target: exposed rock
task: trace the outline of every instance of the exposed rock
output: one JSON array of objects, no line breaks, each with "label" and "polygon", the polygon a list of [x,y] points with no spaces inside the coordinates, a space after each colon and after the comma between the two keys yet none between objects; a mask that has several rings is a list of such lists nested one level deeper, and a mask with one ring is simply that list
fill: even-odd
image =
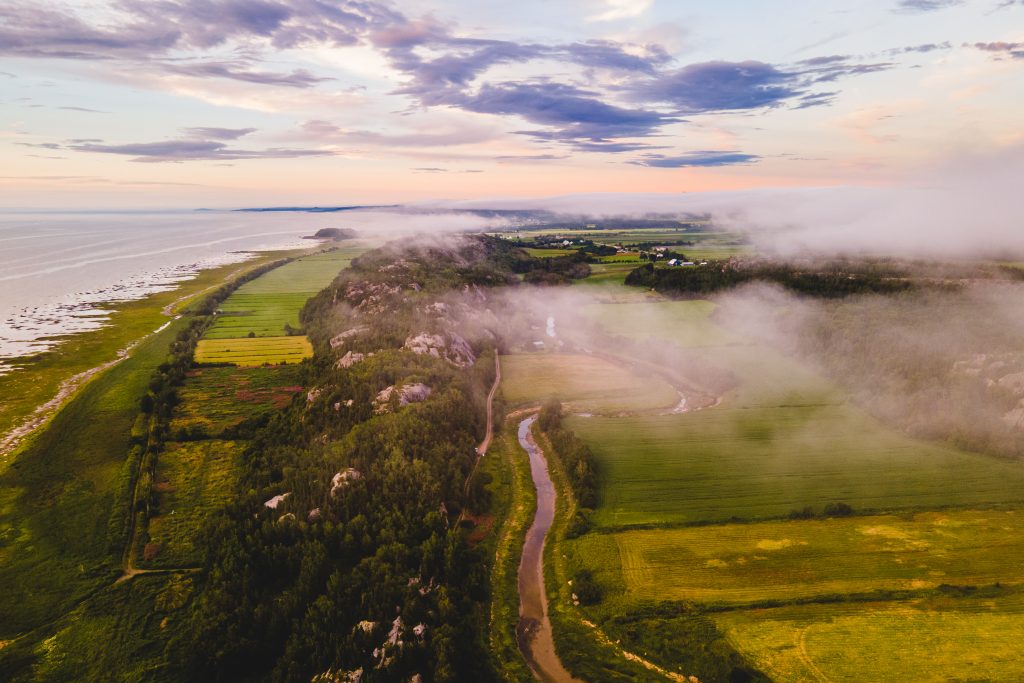
[{"label": "exposed rock", "polygon": [[349,368],[366,358],[366,354],[354,352],[350,350],[340,359],[339,359],[335,365],[336,368]]},{"label": "exposed rock", "polygon": [[349,399],[342,402],[338,402],[334,403],[333,408],[335,412],[340,412],[342,406],[351,407],[354,403],[354,399]]},{"label": "exposed rock", "polygon": [[444,359],[461,368],[469,367],[475,363],[476,358],[471,347],[465,339],[456,334],[441,335],[424,332],[406,339],[404,347],[418,354],[427,354]]},{"label": "exposed rock", "polygon": [[1014,394],[1018,396],[1024,395],[1024,372],[1019,372],[1005,375],[998,380],[999,386],[1010,391]]},{"label": "exposed rock", "polygon": [[362,632],[367,634],[371,633],[376,626],[376,622],[371,621],[367,620],[362,620],[357,624],[357,628],[361,630]]},{"label": "exposed rock", "polygon": [[313,523],[318,521],[322,518],[321,512],[319,507],[310,510],[307,516],[307,522]]},{"label": "exposed rock", "polygon": [[292,513],[286,513],[279,518],[278,521],[279,524],[282,523],[294,522],[296,520],[296,516]]},{"label": "exposed rock", "polygon": [[332,487],[330,492],[332,496],[339,489],[349,485],[350,482],[362,479],[362,474],[357,470],[351,467],[335,474],[332,479]]},{"label": "exposed rock", "polygon": [[330,345],[332,349],[344,344],[346,340],[363,334],[369,330],[369,326],[365,325],[360,325],[344,331],[331,338]]},{"label": "exposed rock", "polygon": [[306,397],[307,405],[314,402],[323,394],[323,388],[315,387],[310,389],[307,393]]},{"label": "exposed rock", "polygon": [[1015,408],[1003,415],[1002,420],[1012,428],[1022,430],[1024,430],[1024,399],[1021,399]]},{"label": "exposed rock", "polygon": [[277,495],[268,500],[264,504],[266,508],[273,509],[277,509],[280,503],[284,501],[292,493],[289,492]]},{"label": "exposed rock", "polygon": [[363,679],[363,667],[352,671],[334,671],[329,669],[322,673],[315,676],[311,679],[311,683],[360,683]]},{"label": "exposed rock", "polygon": [[[398,389],[398,401],[399,407],[403,407],[411,403],[419,402],[427,399],[432,394],[432,389],[426,385],[421,383],[405,384]],[[391,403],[392,397],[395,393],[396,389],[393,385],[381,390],[374,399],[375,413],[379,414],[383,414],[391,411]]]}]

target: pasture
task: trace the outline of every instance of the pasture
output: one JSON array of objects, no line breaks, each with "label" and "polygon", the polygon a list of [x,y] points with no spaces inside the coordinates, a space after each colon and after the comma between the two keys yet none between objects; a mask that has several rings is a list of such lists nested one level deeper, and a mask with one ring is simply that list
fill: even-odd
[{"label": "pasture", "polygon": [[139,404],[155,368],[166,359],[167,348],[187,322],[184,318],[142,342],[128,359],[108,370],[82,389],[0,475],[0,583],[4,588],[0,593],[0,639],[7,639],[51,620],[121,573],[120,554],[126,540],[108,526],[117,499],[133,473],[124,469],[131,446],[131,430],[139,411]]},{"label": "pasture", "polygon": [[148,538],[140,565],[146,567],[177,567],[198,565],[203,560],[194,542],[205,519],[209,514],[229,502],[239,476],[240,456],[245,444],[241,442],[218,440],[204,440],[179,443],[169,443],[157,462],[152,496],[155,500],[148,522]]},{"label": "pasture", "polygon": [[792,510],[810,506],[819,512],[829,502],[844,502],[861,511],[1024,502],[1024,466],[911,439],[849,406],[828,404],[730,409],[719,407],[682,415],[570,418],[567,426],[592,447],[601,471],[600,505],[594,519],[604,526],[725,521],[735,517],[746,520],[786,516]]},{"label": "pasture", "polygon": [[670,409],[679,402],[679,395],[670,385],[653,375],[640,375],[605,359],[585,354],[553,353],[527,353],[502,356],[503,377],[502,394],[508,404],[538,403],[554,396],[565,402],[567,410],[601,413]]},{"label": "pasture", "polygon": [[326,286],[365,249],[356,245],[332,251],[318,253],[299,258],[244,284],[221,304],[215,323],[205,335],[206,339],[228,339],[248,336],[250,332],[259,337],[278,337],[287,335],[286,326],[299,329],[298,313],[309,298]]},{"label": "pasture", "polygon": [[575,543],[577,553],[605,585],[622,592],[626,602],[686,601],[714,605],[746,605],[767,601],[785,601],[835,595],[862,594],[875,591],[917,591],[945,584],[966,585],[1016,584],[1024,579],[1024,512],[1010,509],[987,509],[786,521],[665,529],[632,530],[613,534],[588,534]]},{"label": "pasture", "polygon": [[295,365],[270,367],[203,367],[192,370],[178,393],[180,399],[171,423],[171,434],[179,429],[200,428],[209,434],[216,434],[246,419],[258,417],[286,406],[296,392],[301,391],[301,369]]},{"label": "pasture", "polygon": [[251,366],[272,365],[288,363],[297,363],[313,355],[312,345],[306,336],[292,336],[288,337],[265,337],[222,339],[203,339],[198,342],[194,359],[198,363],[229,363],[240,366]]},{"label": "pasture", "polygon": [[1020,593],[1005,595],[995,589],[990,596],[958,599],[933,598],[903,602],[792,606],[774,609],[733,611],[714,614],[714,620],[735,647],[773,679],[783,681],[861,681],[881,683],[891,681],[1007,681],[1024,679],[1024,660],[1020,656],[1020,644],[1024,638],[1024,598]]},{"label": "pasture", "polygon": [[705,347],[749,343],[712,321],[711,316],[716,307],[714,303],[704,300],[672,301],[661,300],[641,303],[623,303],[612,306],[604,304],[593,304],[580,307],[579,312],[600,325],[609,334],[620,335],[639,340],[650,339],[663,339],[684,347]]}]

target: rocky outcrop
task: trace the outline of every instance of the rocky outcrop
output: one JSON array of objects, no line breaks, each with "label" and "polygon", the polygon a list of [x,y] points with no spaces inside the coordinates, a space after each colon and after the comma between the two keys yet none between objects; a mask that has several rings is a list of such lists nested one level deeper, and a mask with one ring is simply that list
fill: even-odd
[{"label": "rocky outcrop", "polygon": [[427,354],[444,359],[456,366],[462,368],[469,367],[475,363],[476,357],[469,343],[462,336],[455,334],[434,334],[423,332],[406,339],[404,348],[418,354]]},{"label": "rocky outcrop", "polygon": [[374,400],[375,413],[380,414],[391,412],[391,401],[397,390],[398,396],[398,406],[403,407],[409,404],[424,401],[431,395],[432,389],[427,385],[420,383],[403,384],[399,389],[392,385],[379,392]]},{"label": "rocky outcrop", "polygon": [[331,338],[329,343],[332,349],[337,348],[345,343],[347,340],[365,333],[370,330],[367,325],[360,325],[344,331]]}]

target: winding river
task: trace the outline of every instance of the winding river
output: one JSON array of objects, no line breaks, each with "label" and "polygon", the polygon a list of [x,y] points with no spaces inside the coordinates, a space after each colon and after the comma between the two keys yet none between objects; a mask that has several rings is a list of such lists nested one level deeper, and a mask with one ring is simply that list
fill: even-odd
[{"label": "winding river", "polygon": [[543,553],[546,536],[553,522],[556,493],[549,475],[544,454],[534,441],[530,429],[537,416],[531,416],[520,422],[518,429],[518,442],[529,456],[532,477],[537,494],[537,508],[533,522],[527,533],[518,574],[518,581],[520,600],[520,620],[516,630],[519,648],[537,678],[547,683],[558,683],[576,681],[563,666],[555,653],[551,626],[547,613],[547,603],[543,577]]}]

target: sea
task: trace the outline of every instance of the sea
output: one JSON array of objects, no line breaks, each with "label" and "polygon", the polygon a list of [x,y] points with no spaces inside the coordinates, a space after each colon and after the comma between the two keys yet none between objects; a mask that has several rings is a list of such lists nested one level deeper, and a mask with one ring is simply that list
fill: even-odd
[{"label": "sea", "polygon": [[303,238],[322,228],[348,228],[373,242],[414,233],[434,233],[483,229],[504,223],[472,215],[384,207],[341,211],[205,211],[201,210],[146,212],[0,212],[0,374],[12,370],[19,358],[52,348],[70,336],[106,325],[116,304],[173,288],[206,268],[253,258],[253,252],[308,247],[312,241]]},{"label": "sea", "polygon": [[351,227],[354,220],[344,215],[289,212],[180,211],[176,212],[0,213],[0,374],[20,357],[47,350],[68,336],[105,325],[116,304],[172,288],[206,268],[253,258],[253,252],[311,246],[303,237],[325,227]]}]

